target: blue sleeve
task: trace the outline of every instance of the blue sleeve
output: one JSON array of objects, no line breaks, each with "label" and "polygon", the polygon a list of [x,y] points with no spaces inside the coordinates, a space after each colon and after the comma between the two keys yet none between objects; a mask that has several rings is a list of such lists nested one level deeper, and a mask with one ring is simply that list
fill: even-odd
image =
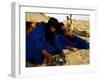
[{"label": "blue sleeve", "polygon": [[35,40],[39,39],[44,35],[45,31],[45,25],[42,23],[41,23],[37,25],[35,29],[33,29],[32,34],[32,39]]},{"label": "blue sleeve", "polygon": [[56,35],[55,40],[55,45],[57,50],[61,52],[63,49],[62,43],[61,42],[58,35],[57,37]]},{"label": "blue sleeve", "polygon": [[45,38],[44,39],[45,33],[45,25],[43,23],[39,23],[41,24],[37,24],[39,25],[37,26],[36,27],[32,32],[32,39],[34,43],[35,48],[41,50],[44,48]]},{"label": "blue sleeve", "polygon": [[63,35],[59,35],[59,38],[63,47],[68,46],[70,46],[70,41],[67,39],[68,38]]}]

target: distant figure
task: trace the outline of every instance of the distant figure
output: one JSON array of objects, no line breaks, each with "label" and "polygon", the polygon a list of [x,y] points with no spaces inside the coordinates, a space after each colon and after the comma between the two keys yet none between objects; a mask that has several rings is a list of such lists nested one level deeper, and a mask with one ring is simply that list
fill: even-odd
[{"label": "distant figure", "polygon": [[70,13],[70,19],[68,15],[67,17],[66,28],[67,34],[71,35],[73,33],[73,29],[74,29],[72,25],[72,18],[71,20],[72,16]]},{"label": "distant figure", "polygon": [[82,36],[89,37],[89,33],[86,31],[81,31],[74,27],[72,21],[72,14],[70,14],[70,18],[68,15],[66,18],[66,22],[67,20],[66,24],[66,28],[67,34],[71,35],[71,33],[73,33],[74,31],[74,33],[79,35]]}]

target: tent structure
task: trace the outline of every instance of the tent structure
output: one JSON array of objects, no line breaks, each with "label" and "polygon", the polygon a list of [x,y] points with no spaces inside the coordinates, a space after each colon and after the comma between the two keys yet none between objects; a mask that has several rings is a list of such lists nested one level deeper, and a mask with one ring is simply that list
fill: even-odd
[{"label": "tent structure", "polygon": [[31,12],[26,12],[26,17],[25,15],[26,21],[33,22],[41,22],[42,21],[47,22],[49,18],[49,17],[42,13],[38,13],[34,12],[35,13]]}]

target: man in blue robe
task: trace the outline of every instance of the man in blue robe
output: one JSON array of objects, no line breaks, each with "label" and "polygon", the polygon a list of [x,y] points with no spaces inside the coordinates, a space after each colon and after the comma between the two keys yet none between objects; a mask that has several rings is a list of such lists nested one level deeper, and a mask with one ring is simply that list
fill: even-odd
[{"label": "man in blue robe", "polygon": [[[35,64],[41,64],[43,63],[45,58],[49,59],[48,60],[48,61],[52,61],[53,57],[52,55],[57,54],[59,54],[64,57],[64,55],[62,49],[62,48],[59,43],[60,43],[59,38],[58,40],[55,34],[56,30],[55,32],[54,27],[52,30],[52,26],[57,26],[57,24],[59,24],[57,20],[53,18],[50,18],[50,19],[47,24],[43,22],[39,23],[36,27],[36,28],[33,29],[32,32],[29,33],[26,37],[26,61],[31,61]],[[49,31],[47,30],[48,28],[52,31],[53,29],[54,33],[52,36],[46,35],[48,33],[45,33]],[[48,40],[47,37],[51,37],[52,38]]]},{"label": "man in blue robe", "polygon": [[44,60],[44,58],[42,54],[42,51],[44,48],[45,41],[44,36],[44,30],[45,26],[43,24],[39,24],[36,28],[32,30],[33,31],[29,33],[26,37],[26,60],[29,61],[27,60],[31,60],[35,63],[38,64],[42,64]]}]

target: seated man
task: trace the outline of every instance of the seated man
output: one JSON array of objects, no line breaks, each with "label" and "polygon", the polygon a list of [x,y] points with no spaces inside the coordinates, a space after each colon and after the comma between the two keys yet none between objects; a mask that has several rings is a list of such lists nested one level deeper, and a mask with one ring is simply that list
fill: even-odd
[{"label": "seated man", "polygon": [[54,18],[50,18],[48,22],[49,23],[40,22],[42,23],[40,23],[33,29],[32,30],[30,33],[29,32],[27,36],[26,34],[26,61],[30,61],[35,64],[42,64],[44,61],[44,59],[47,59],[47,62],[51,62],[53,60],[53,56],[54,54],[58,54],[62,57],[64,58],[65,56],[62,49],[59,44],[59,40],[56,39],[56,34],[55,36],[56,30],[57,26],[58,28],[59,22]]}]

